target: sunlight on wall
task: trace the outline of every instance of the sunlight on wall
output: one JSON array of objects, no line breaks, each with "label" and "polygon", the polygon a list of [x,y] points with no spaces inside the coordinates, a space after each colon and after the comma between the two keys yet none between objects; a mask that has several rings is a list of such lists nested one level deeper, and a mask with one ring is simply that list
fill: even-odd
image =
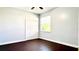
[{"label": "sunlight on wall", "polygon": [[67,20],[67,19],[69,15],[66,13],[61,13],[59,17],[59,19],[63,20]]}]

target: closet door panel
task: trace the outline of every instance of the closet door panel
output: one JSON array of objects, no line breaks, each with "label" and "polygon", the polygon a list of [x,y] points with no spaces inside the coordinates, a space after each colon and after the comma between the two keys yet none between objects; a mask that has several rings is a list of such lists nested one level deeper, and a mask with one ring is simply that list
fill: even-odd
[{"label": "closet door panel", "polygon": [[38,38],[38,16],[36,14],[30,13],[26,13],[26,39],[29,39]]}]

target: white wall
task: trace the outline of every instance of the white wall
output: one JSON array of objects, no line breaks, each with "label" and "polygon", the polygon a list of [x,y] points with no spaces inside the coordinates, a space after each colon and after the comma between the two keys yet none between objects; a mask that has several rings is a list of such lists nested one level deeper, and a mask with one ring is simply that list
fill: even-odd
[{"label": "white wall", "polygon": [[[3,44],[16,42],[25,40],[29,39],[27,37],[31,38],[32,36],[32,38],[35,37],[33,38],[37,37],[37,32],[32,32],[33,29],[34,30],[34,29],[37,30],[39,30],[37,28],[37,25],[35,26],[36,23],[35,22],[34,20],[33,22],[34,24],[31,25],[31,27],[33,27],[33,28],[32,28],[31,29],[24,26],[27,25],[27,22],[24,21],[27,20],[26,21],[31,19],[26,19],[28,18],[27,17],[30,18],[30,16],[33,17],[33,16],[36,17],[35,14],[32,14],[18,9],[12,8],[6,8],[8,7],[4,8],[6,7],[2,8],[1,6],[0,11],[0,45]],[[28,33],[27,28],[30,32],[31,31],[30,33],[32,34],[27,34]],[[39,20],[37,18],[35,20]],[[30,23],[29,21],[29,26],[30,24]],[[36,28],[37,29],[34,28],[35,27],[36,27]],[[26,18],[24,17],[26,16]],[[29,16],[28,17],[28,15],[29,15]],[[34,19],[32,19],[32,20],[33,20]],[[26,32],[25,33],[25,31],[26,31]],[[26,34],[26,37],[25,35]],[[34,34],[36,35],[33,35]]]},{"label": "white wall", "polygon": [[52,27],[52,32],[48,33],[50,32],[46,33],[48,32],[40,32],[40,34],[41,38],[45,38],[49,40],[53,40],[59,42],[66,43],[70,45],[78,46],[78,35],[77,37],[78,30],[78,26],[77,28],[78,23],[78,19],[77,15],[78,17],[77,13],[78,15],[78,10],[77,9],[79,8],[70,7],[66,8],[68,7],[64,7],[60,8],[57,8],[53,10],[50,12],[42,14],[41,17],[48,16],[50,15],[51,17],[52,25],[51,23]]}]

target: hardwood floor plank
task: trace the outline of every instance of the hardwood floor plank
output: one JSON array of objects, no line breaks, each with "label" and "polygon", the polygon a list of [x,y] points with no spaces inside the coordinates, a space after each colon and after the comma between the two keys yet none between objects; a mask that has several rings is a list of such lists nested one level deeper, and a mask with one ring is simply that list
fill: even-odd
[{"label": "hardwood floor plank", "polygon": [[37,39],[30,40],[16,43],[9,44],[5,45],[1,45],[0,47],[0,51],[78,51],[78,48],[74,48],[69,46],[67,46],[53,42],[49,42],[49,41],[37,38]]}]

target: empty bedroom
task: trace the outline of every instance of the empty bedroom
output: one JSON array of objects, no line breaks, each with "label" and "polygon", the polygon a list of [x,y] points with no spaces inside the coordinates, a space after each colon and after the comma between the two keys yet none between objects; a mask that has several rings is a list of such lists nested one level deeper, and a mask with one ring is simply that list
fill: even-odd
[{"label": "empty bedroom", "polygon": [[78,43],[79,25],[78,27],[79,23],[79,7],[0,7],[0,51],[78,51],[78,47],[79,47]]}]

